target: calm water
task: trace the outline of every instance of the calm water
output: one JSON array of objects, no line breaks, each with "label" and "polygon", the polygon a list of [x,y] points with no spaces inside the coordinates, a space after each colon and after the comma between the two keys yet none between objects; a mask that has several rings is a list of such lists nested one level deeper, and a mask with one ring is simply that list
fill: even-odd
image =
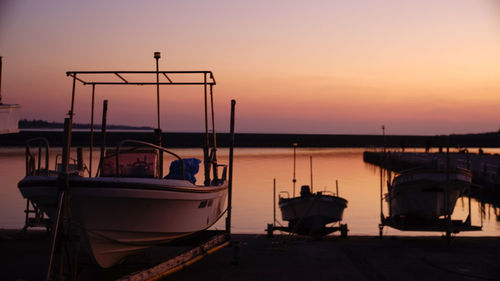
[{"label": "calm water", "polygon": [[[298,148],[297,153],[297,194],[301,185],[310,183],[310,156],[313,156],[313,179],[314,191],[324,190],[335,191],[335,181],[338,180],[340,196],[348,199],[348,207],[345,211],[343,224],[347,222],[351,235],[378,235],[378,225],[380,221],[380,173],[378,168],[363,162],[362,155],[364,148],[344,148],[314,149]],[[235,150],[233,193],[233,233],[264,233],[267,223],[273,223],[273,178],[277,180],[277,192],[284,191],[292,192],[293,158],[293,150],[289,148],[240,148]],[[0,176],[2,186],[0,188],[0,228],[21,228],[24,224],[24,214],[25,202],[17,188],[17,182],[24,176],[25,170],[24,148],[0,148]],[[483,232],[465,232],[458,234],[464,236],[500,236],[500,209],[486,203],[483,209]],[[467,214],[467,199],[461,198],[457,203],[453,216],[454,219],[465,219]],[[386,227],[384,232],[388,235],[441,235],[440,233],[424,232],[402,232]],[[193,157],[202,158],[202,149],[175,149],[181,157]],[[480,225],[481,204],[473,199],[472,208],[472,221],[474,225]],[[219,162],[228,163],[228,149],[219,149]],[[51,162],[61,150],[53,150],[51,154]],[[219,221],[214,228],[223,228],[225,222]],[[199,172],[197,180],[202,181],[202,176]],[[88,150],[83,155],[88,160]],[[97,161],[93,162],[93,170],[97,165]],[[280,220],[280,212],[278,207],[277,216]],[[94,156],[99,154],[95,151]]]}]

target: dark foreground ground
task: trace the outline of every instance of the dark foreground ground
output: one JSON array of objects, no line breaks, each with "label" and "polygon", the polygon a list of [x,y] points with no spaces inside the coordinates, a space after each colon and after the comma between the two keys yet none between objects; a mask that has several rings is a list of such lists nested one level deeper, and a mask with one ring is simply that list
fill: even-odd
[{"label": "dark foreground ground", "polygon": [[[372,237],[354,236],[346,238],[331,236],[319,241],[285,235],[268,238],[263,235],[233,235],[233,246],[229,246],[208,256],[194,264],[168,276],[165,280],[329,280],[500,280],[500,237],[464,237],[460,235],[453,240],[450,246],[441,237]],[[50,237],[42,232],[31,232],[25,237],[17,235],[12,231],[0,230],[0,280],[44,280],[50,245]],[[182,251],[181,248],[158,247],[142,255],[135,256],[125,263],[108,270],[99,270],[83,260],[81,280],[113,280],[132,272],[155,264],[174,252]]]}]

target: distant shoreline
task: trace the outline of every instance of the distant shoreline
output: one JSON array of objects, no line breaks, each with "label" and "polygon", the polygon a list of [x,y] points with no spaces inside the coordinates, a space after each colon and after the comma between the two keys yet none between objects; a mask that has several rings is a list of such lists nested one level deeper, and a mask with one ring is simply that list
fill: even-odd
[{"label": "distant shoreline", "polygon": [[[428,148],[445,147],[478,147],[489,148],[500,147],[500,133],[493,133],[458,135],[424,136],[392,135],[383,136],[379,135],[338,135],[316,134],[274,134],[252,133],[235,133],[235,147],[292,147],[293,143],[298,143],[298,147],[380,147],[385,146],[399,148]],[[23,146],[27,140],[37,137],[46,137],[52,147],[62,146],[63,136],[63,131],[56,129],[45,130],[41,129],[34,129],[26,130],[22,129],[19,133],[0,135],[0,146],[10,147]],[[204,133],[163,133],[162,138],[166,147],[178,147],[185,148],[202,147],[205,139]],[[123,139],[135,139],[154,143],[155,137],[153,131],[133,130],[109,130],[106,137],[106,146],[115,146]],[[82,129],[73,130],[72,146],[90,146],[90,131]],[[228,147],[230,139],[229,133],[218,133],[216,141],[219,147]],[[100,146],[102,138],[100,130],[95,130],[94,137],[94,146]]]},{"label": "distant shoreline", "polygon": [[[20,130],[48,130],[46,131],[53,130],[64,130],[64,124],[57,122],[50,122],[43,120],[30,120],[24,119],[19,121],[18,125]],[[154,128],[147,126],[139,126],[119,125],[115,125],[111,124],[106,126],[106,130],[123,130],[146,131],[150,131]],[[84,123],[72,123],[73,130],[74,129],[90,130],[92,124]],[[94,124],[94,130],[101,129],[101,124]]]}]

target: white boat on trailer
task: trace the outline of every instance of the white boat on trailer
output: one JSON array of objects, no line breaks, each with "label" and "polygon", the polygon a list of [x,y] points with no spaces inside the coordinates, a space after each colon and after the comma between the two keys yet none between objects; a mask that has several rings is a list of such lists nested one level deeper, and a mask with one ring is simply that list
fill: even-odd
[{"label": "white boat on trailer", "polygon": [[[329,233],[326,227],[327,224],[341,221],[343,217],[343,213],[348,204],[346,199],[330,194],[325,194],[322,192],[311,193],[309,185],[303,185],[301,188],[301,193],[299,197],[288,198],[279,196],[279,205],[283,220],[288,221],[289,227],[294,233],[316,235],[324,235]],[[343,237],[345,234],[342,232],[348,230],[341,229]]]},{"label": "white boat on trailer", "polygon": [[[67,73],[73,80],[72,105],[69,116],[65,122],[66,142],[61,160],[56,166],[58,170],[49,170],[48,144],[45,140],[38,138],[33,142],[39,142],[38,159],[30,150],[31,143],[27,145],[27,175],[19,182],[18,186],[23,196],[48,215],[54,223],[56,235],[63,220],[70,218],[71,227],[77,230],[89,253],[101,267],[109,267],[122,261],[124,257],[149,247],[193,234],[206,229],[213,225],[226,212],[226,199],[228,194],[227,166],[217,163],[212,91],[215,81],[211,71],[160,71],[156,71],[72,71]],[[156,133],[157,145],[136,140],[124,140],[114,149],[105,149],[105,138],[101,150],[100,164],[94,177],[91,166],[86,170],[80,150],[74,165],[70,165],[71,124],[74,112],[75,88],[76,80],[91,86],[93,98],[96,85],[157,85],[159,105],[159,85],[204,85],[205,97],[206,142],[203,148],[204,154],[204,183],[197,186],[195,177],[200,159],[184,159],[161,146],[161,132],[159,124]],[[171,76],[185,74],[192,76],[201,75],[201,80],[175,83]],[[174,157],[170,167],[170,173],[163,178],[163,157],[165,153]],[[135,81],[129,77],[135,74],[156,76],[156,82]],[[210,137],[208,123],[209,106],[211,106],[212,128]],[[46,150],[44,168],[41,159],[43,146]],[[106,114],[103,113],[103,135],[105,136]],[[118,77],[122,82],[113,81],[110,76]],[[92,146],[90,146],[90,163],[92,163]],[[90,131],[93,144],[93,124]],[[162,75],[166,78],[161,82],[158,75]],[[154,53],[158,63],[159,54]],[[98,75],[99,80],[91,80]],[[158,124],[160,114],[158,105]],[[92,112],[94,102],[92,97]],[[207,104],[208,94],[210,99]]]},{"label": "white boat on trailer", "polygon": [[[282,219],[288,222],[288,227],[282,227],[276,226],[276,216],[274,213],[274,220],[273,224],[268,224],[268,236],[272,236],[273,230],[278,230],[305,235],[310,235],[314,237],[320,237],[335,231],[340,231],[343,237],[347,236],[348,229],[346,224],[341,224],[345,208],[347,208],[347,200],[338,196],[338,180],[337,185],[336,194],[326,191],[312,192],[313,183],[312,170],[312,155],[310,158],[311,185],[304,185],[301,187],[300,196],[295,197],[295,186],[296,180],[295,175],[296,151],[297,143],[293,143],[294,149],[293,190],[292,198],[287,191],[280,192],[278,204],[281,211]],[[329,224],[338,222],[338,227],[326,226]],[[274,181],[274,190],[276,189],[276,185]]]},{"label": "white boat on trailer", "polygon": [[[444,232],[449,244],[453,235],[463,231],[482,231],[482,213],[481,217],[481,226],[473,226],[471,220],[471,198],[472,173],[467,169],[459,167],[450,167],[449,162],[445,167],[420,167],[402,171],[391,181],[392,171],[380,166],[380,210],[381,222],[379,226],[379,236],[383,237],[383,227],[388,226],[403,231],[421,231]],[[468,216],[464,221],[451,218],[459,197],[463,196],[467,191],[468,198]],[[388,191],[384,197],[383,186],[386,171],[388,175],[387,187]],[[384,215],[383,200],[387,201],[388,216]]]},{"label": "white boat on trailer", "polygon": [[472,175],[470,171],[462,168],[455,168],[449,171],[445,169],[428,169],[419,168],[405,171],[394,178],[390,188],[390,194],[385,200],[391,200],[391,216],[400,217],[406,217],[420,219],[437,219],[442,216],[452,215],[457,200],[472,183]]}]

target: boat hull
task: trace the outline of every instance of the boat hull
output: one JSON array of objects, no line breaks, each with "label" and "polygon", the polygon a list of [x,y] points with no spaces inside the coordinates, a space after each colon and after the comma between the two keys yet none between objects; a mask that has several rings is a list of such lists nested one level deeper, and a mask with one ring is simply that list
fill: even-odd
[{"label": "boat hull", "polygon": [[318,194],[307,196],[303,196],[292,198],[279,198],[279,205],[283,220],[288,221],[290,226],[293,230],[293,232],[304,234],[312,234],[321,232],[328,223],[338,222],[342,220],[344,210],[347,206],[347,200],[340,197]]},{"label": "boat hull", "polygon": [[402,174],[395,178],[391,187],[390,195],[387,199],[390,203],[391,216],[398,217],[406,217],[430,220],[439,218],[439,217],[452,214],[457,200],[470,185],[472,181],[472,176],[470,172],[464,169],[459,169],[447,173],[446,171],[432,170],[413,171]]},{"label": "boat hull", "polygon": [[[179,180],[128,178],[81,178],[70,179],[69,201],[71,208],[72,220],[83,237],[87,245],[87,250],[101,267],[109,267],[121,261],[124,257],[146,248],[192,234],[207,228],[214,224],[224,212],[227,193],[227,184],[211,187],[199,187],[185,181]],[[50,177],[27,177],[18,185],[24,197],[33,201],[54,220],[57,210],[58,189],[56,180]]]}]

